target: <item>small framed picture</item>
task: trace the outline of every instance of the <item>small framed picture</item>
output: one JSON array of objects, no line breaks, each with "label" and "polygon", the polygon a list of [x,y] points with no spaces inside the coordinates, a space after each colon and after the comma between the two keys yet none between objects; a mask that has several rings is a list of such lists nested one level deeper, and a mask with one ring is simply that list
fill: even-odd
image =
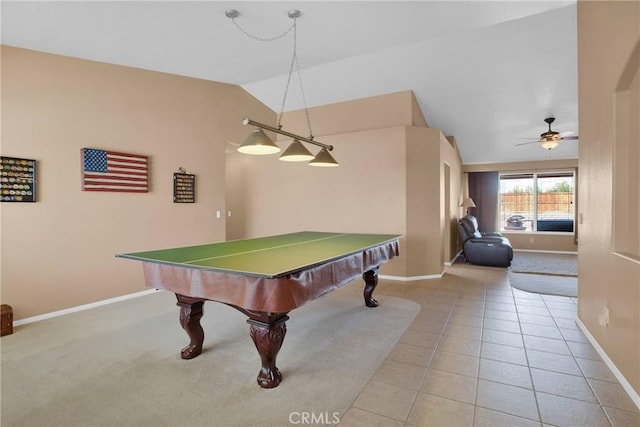
[{"label": "small framed picture", "polygon": [[195,175],[191,174],[183,173],[174,173],[173,178],[173,203],[195,203]]},{"label": "small framed picture", "polygon": [[36,161],[31,159],[26,159],[10,157],[0,156],[0,200],[3,202],[36,202]]}]

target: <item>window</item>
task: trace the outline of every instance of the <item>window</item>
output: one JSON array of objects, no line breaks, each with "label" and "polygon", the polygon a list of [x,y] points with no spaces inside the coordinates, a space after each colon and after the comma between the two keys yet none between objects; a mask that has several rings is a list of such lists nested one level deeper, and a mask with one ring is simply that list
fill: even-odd
[{"label": "window", "polygon": [[499,199],[500,207],[500,230],[505,231],[574,232],[574,200],[575,176],[573,171],[559,171],[555,172],[511,173],[500,175]]}]

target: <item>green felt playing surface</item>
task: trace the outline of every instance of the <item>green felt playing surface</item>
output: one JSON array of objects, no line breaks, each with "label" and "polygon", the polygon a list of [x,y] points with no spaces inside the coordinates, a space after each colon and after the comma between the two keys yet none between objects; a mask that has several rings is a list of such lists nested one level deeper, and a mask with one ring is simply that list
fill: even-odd
[{"label": "green felt playing surface", "polygon": [[277,277],[360,252],[387,242],[398,239],[401,235],[377,234],[355,234],[316,232],[299,232],[289,234],[186,247],[115,255],[120,257],[144,261],[207,269],[225,272],[239,273],[263,277]]}]

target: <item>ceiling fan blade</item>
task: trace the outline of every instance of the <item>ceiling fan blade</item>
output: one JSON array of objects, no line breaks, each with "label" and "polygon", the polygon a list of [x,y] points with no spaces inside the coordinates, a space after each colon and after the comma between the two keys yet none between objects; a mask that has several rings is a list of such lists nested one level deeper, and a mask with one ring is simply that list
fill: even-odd
[{"label": "ceiling fan blade", "polygon": [[578,140],[578,136],[576,135],[574,136],[568,136],[561,138],[564,140]]},{"label": "ceiling fan blade", "polygon": [[537,140],[536,141],[526,142],[515,144],[515,146],[527,145],[530,144],[538,143],[541,141]]},{"label": "ceiling fan blade", "polygon": [[539,141],[540,139],[540,137],[519,137],[518,139],[534,140]]}]

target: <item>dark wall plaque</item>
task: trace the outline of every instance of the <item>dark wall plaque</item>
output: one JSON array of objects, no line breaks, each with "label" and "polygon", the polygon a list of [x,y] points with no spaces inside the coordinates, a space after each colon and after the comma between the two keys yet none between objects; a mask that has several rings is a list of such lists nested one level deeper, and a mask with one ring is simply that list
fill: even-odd
[{"label": "dark wall plaque", "polygon": [[36,165],[36,161],[34,160],[0,156],[0,194],[2,202],[36,202],[36,183],[35,179]]},{"label": "dark wall plaque", "polygon": [[179,173],[174,173],[173,180],[173,191],[174,189],[173,199],[174,203],[195,203],[195,175],[191,174]]}]

